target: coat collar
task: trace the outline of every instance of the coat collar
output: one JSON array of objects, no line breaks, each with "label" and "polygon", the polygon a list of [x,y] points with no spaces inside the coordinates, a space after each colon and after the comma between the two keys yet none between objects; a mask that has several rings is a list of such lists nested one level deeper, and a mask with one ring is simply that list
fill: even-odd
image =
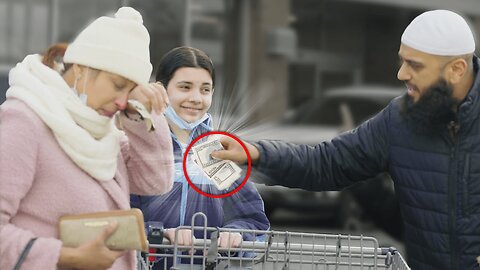
[{"label": "coat collar", "polygon": [[480,59],[474,55],[473,62],[475,74],[474,82],[466,97],[460,105],[458,114],[458,118],[461,124],[465,124],[474,120],[477,119],[480,113],[480,72],[479,68],[480,64]]},{"label": "coat collar", "polygon": [[[211,117],[206,118],[201,124],[194,128],[190,134],[189,141],[188,143],[190,143],[196,138],[202,134],[213,130],[213,126]],[[182,148],[181,144],[178,140],[173,132],[171,132],[175,162],[181,162],[183,156],[182,153]]]}]

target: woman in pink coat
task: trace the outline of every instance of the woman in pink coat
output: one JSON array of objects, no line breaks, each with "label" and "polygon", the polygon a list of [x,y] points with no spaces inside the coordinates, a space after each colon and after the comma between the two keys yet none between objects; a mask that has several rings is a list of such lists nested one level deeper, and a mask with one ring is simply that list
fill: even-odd
[{"label": "woman in pink coat", "polygon": [[[12,269],[26,246],[32,238],[36,238],[22,265],[22,269],[135,269],[135,252],[114,251],[107,248],[104,242],[115,229],[115,225],[110,225],[95,239],[75,248],[64,247],[59,239],[58,220],[62,215],[123,209],[129,209],[129,193],[148,195],[161,194],[170,190],[172,184],[173,164],[172,143],[168,127],[162,112],[167,101],[165,90],[160,85],[148,84],[152,69],[149,57],[149,35],[143,24],[141,15],[134,9],[125,7],[118,10],[114,17],[101,17],[86,27],[68,47],[59,45],[53,46],[43,55],[29,55],[11,70],[9,76],[10,87],[7,92],[7,99],[0,107],[0,269]],[[142,117],[126,104],[128,99],[137,99],[151,113],[156,128],[149,133]],[[63,62],[57,62],[58,56],[63,56]]]}]

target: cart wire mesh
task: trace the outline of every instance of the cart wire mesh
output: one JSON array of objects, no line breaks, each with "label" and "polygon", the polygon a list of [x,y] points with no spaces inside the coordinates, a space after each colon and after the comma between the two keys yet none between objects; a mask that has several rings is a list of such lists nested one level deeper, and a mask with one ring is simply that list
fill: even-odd
[{"label": "cart wire mesh", "polygon": [[[161,244],[150,244],[151,251],[144,256],[143,266],[149,270],[156,264],[156,269],[169,269],[173,270],[182,269],[280,269],[284,270],[295,269],[329,270],[358,269],[372,270],[376,269],[403,270],[410,269],[400,253],[394,247],[384,248],[379,247],[377,240],[372,237],[335,234],[325,234],[279,231],[268,231],[218,228],[203,226],[195,226],[195,221],[199,218],[203,219],[202,224],[207,224],[207,217],[202,213],[196,213],[192,218],[192,226],[182,226],[175,229],[175,239],[181,229],[187,229],[197,236],[190,246],[181,246],[164,239]],[[218,247],[218,237],[221,232],[240,233],[243,239],[251,239],[251,241],[242,241],[238,247]],[[199,233],[203,237],[198,237]]]}]

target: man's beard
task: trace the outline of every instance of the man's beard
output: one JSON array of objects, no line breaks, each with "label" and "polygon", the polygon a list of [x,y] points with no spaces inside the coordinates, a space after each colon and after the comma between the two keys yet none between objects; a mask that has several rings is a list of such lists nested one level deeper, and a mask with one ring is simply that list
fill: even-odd
[{"label": "man's beard", "polygon": [[402,98],[401,115],[408,125],[415,133],[427,135],[433,135],[438,134],[447,127],[448,124],[456,119],[456,115],[453,109],[459,102],[452,97],[453,92],[453,88],[447,84],[447,83],[442,77],[438,82],[429,87],[416,103],[414,103],[412,98],[406,93]]}]

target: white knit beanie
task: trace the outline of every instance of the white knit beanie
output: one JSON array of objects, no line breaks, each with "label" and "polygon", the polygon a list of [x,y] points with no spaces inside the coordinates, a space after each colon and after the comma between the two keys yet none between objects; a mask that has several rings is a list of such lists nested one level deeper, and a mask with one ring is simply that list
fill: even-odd
[{"label": "white knit beanie", "polygon": [[66,63],[74,63],[113,73],[124,77],[140,85],[144,85],[148,84],[152,70],[152,66],[150,62],[149,46],[150,38],[148,31],[144,26],[141,14],[131,7],[122,7],[115,13],[114,18],[104,16],[97,19],[87,26],[68,47],[62,60]]},{"label": "white knit beanie", "polygon": [[406,28],[401,38],[402,43],[412,48],[432,55],[455,56],[473,53],[475,49],[475,43],[473,34],[465,19],[456,13],[448,10],[431,10],[423,13],[415,18]]}]

